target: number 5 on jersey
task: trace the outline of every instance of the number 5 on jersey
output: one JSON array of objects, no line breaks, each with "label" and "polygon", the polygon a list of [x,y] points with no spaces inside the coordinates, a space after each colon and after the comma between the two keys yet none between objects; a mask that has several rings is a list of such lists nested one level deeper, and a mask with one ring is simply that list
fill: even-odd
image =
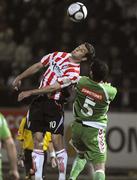
[{"label": "number 5 on jersey", "polygon": [[96,103],[90,99],[88,98],[86,98],[84,103],[83,106],[87,111],[88,112],[84,112],[83,108],[82,110],[81,108],[81,112],[83,115],[89,117],[87,116],[92,116],[93,115],[93,111],[92,107],[94,107]]}]

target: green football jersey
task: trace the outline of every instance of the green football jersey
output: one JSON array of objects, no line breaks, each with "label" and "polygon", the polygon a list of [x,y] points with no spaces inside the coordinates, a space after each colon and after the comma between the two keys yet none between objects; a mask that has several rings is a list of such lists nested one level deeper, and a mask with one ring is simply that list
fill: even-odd
[{"label": "green football jersey", "polygon": [[74,104],[74,115],[77,121],[94,121],[107,124],[107,110],[108,112],[110,102],[114,99],[117,92],[117,89],[114,87],[109,84],[111,83],[98,83],[92,80],[88,77],[82,76],[76,86],[76,96]]},{"label": "green football jersey", "polygon": [[8,126],[6,120],[2,114],[0,112],[0,140],[6,139],[7,137],[11,136],[11,134]]},{"label": "green football jersey", "polygon": [[0,150],[1,148],[1,140],[3,140],[10,136],[11,136],[11,134],[6,121],[3,115],[0,113]]},{"label": "green football jersey", "polygon": [[[1,140],[5,140],[7,138],[11,136],[11,134],[7,124],[6,120],[2,114],[0,112],[0,151],[1,149]],[[2,165],[1,156],[1,152],[0,154],[0,180],[4,179],[2,177]]]}]

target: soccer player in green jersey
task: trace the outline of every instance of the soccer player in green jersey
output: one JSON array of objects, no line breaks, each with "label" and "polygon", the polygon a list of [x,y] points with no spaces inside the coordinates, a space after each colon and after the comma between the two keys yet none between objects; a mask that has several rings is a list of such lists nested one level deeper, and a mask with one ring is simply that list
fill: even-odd
[{"label": "soccer player in green jersey", "polygon": [[[6,121],[3,115],[0,112],[0,149],[1,147],[1,139],[4,142],[6,150],[7,150],[8,158],[9,156],[9,161],[11,166],[10,173],[10,178],[14,180],[19,180],[19,174],[17,168],[17,157],[16,148],[13,140],[9,129]],[[4,179],[2,177],[2,170],[1,153],[0,156],[0,180]]]},{"label": "soccer player in green jersey", "polygon": [[105,82],[108,74],[108,68],[107,64],[98,60],[94,60],[91,66],[91,74],[90,72],[91,77],[80,77],[79,81],[76,86],[76,95],[74,105],[74,114],[75,120],[72,125],[72,137],[71,142],[77,153],[77,156],[73,164],[70,174],[69,180],[76,180],[79,174],[84,168],[87,161],[92,162],[95,172],[94,170],[93,180],[105,180],[105,166],[107,150],[106,147],[106,139],[105,139],[107,123],[108,122],[107,113],[111,101],[114,99],[117,92],[117,89],[110,84]]}]

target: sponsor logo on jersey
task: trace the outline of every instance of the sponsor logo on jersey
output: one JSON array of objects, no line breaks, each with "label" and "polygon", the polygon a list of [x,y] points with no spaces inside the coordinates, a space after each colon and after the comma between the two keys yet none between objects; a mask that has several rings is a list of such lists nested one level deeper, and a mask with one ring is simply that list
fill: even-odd
[{"label": "sponsor logo on jersey", "polygon": [[90,90],[86,88],[82,88],[81,92],[90,97],[98,100],[102,100],[103,98],[102,94],[100,94],[91,90]]}]

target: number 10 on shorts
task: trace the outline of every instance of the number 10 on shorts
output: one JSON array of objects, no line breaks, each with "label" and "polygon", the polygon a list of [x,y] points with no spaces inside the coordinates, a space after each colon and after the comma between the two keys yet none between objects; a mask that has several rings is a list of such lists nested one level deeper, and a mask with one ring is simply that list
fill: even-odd
[{"label": "number 10 on shorts", "polygon": [[49,124],[50,124],[50,128],[54,129],[56,126],[56,121],[50,121]]}]

